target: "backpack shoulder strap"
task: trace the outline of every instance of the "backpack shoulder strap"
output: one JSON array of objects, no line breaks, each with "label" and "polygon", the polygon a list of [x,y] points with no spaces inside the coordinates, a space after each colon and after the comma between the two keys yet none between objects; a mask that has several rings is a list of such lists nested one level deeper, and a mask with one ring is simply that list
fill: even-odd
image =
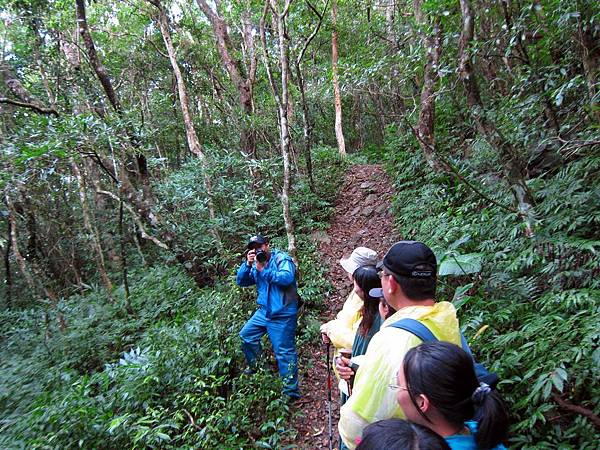
[{"label": "backpack shoulder strap", "polygon": [[[406,318],[398,321],[389,326],[402,329],[411,333],[416,336],[424,342],[436,342],[438,340],[429,329],[427,326],[415,319]],[[475,361],[466,339],[461,332],[461,342],[463,350],[467,353],[473,362],[475,372],[478,380],[486,383],[494,389],[499,380],[498,374],[491,372],[490,373],[484,365]]]},{"label": "backpack shoulder strap", "polygon": [[402,329],[411,333],[416,336],[424,342],[434,342],[438,341],[434,334],[430,331],[428,327],[419,321],[414,319],[408,318],[404,318],[390,325],[392,327]]},{"label": "backpack shoulder strap", "polygon": [[461,345],[464,351],[468,354],[471,359],[473,359],[473,357],[472,352],[468,343],[463,333],[461,331]]}]

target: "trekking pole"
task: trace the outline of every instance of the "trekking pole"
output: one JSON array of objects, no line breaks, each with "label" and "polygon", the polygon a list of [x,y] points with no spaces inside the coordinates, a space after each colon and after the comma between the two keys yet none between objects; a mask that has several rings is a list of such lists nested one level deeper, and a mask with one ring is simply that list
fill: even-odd
[{"label": "trekking pole", "polygon": [[332,378],[331,374],[330,353],[330,342],[327,342],[326,346],[327,356],[327,368],[328,372],[327,383],[328,405],[328,432],[329,446],[329,450],[333,450],[333,444],[332,421],[332,394],[331,396],[332,388]]}]

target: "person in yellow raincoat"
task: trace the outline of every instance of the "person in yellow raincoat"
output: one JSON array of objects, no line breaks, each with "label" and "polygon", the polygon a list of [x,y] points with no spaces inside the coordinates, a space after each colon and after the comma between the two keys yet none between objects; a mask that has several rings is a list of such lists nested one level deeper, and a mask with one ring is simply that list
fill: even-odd
[{"label": "person in yellow raincoat", "polygon": [[[401,319],[408,318],[419,320],[440,340],[450,342],[460,346],[461,340],[459,325],[454,306],[448,302],[435,302],[437,261],[434,254],[425,244],[413,241],[402,241],[393,245],[386,254],[383,260],[377,264],[382,282],[382,290],[372,289],[370,295],[374,297],[383,296],[388,304],[397,311],[382,324],[379,332],[374,335],[356,373],[352,394],[340,411],[339,432],[343,442],[350,450],[355,448],[364,428],[369,424],[381,420],[392,418],[405,418],[403,413],[397,402],[395,392],[388,386],[395,383],[396,372],[408,350],[420,344],[421,340],[410,332],[390,326]],[[353,373],[348,359],[340,357],[336,359],[337,370],[342,378],[349,379]]]},{"label": "person in yellow raincoat", "polygon": [[[320,329],[325,343],[329,341],[334,345],[334,360],[339,354],[340,349],[350,349],[354,341],[356,333],[362,317],[360,313],[363,306],[363,301],[357,294],[354,288],[353,288],[342,308],[337,315],[335,319],[321,325]],[[377,262],[377,252],[371,249],[364,247],[356,247],[349,257],[343,258],[339,261],[341,266],[347,273],[351,281],[355,271],[360,267],[370,265],[375,265]]]}]

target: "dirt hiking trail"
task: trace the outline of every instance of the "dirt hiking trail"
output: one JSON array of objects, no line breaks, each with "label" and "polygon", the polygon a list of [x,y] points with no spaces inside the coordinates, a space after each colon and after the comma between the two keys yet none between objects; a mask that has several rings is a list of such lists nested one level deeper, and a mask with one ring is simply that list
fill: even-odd
[{"label": "dirt hiking trail", "polygon": [[[339,259],[350,254],[355,247],[362,246],[376,250],[380,259],[390,246],[399,239],[393,229],[393,220],[391,212],[392,183],[380,165],[355,165],[349,167],[335,205],[335,210],[329,229],[324,233],[315,234],[323,264],[328,268],[328,278],[334,286],[333,294],[324,300],[325,306],[324,312],[320,318],[322,323],[332,320],[341,308],[352,288],[352,284],[339,263]],[[293,425],[299,432],[296,442],[299,449],[328,449],[327,379],[326,348],[323,344],[317,344],[300,349],[301,373],[300,386],[303,398],[297,406],[298,416],[293,421]],[[337,430],[339,415],[339,393],[335,377],[332,373],[333,384],[332,399],[332,423],[334,448],[339,448],[339,436]],[[314,365],[302,367],[302,363],[313,359]]]}]

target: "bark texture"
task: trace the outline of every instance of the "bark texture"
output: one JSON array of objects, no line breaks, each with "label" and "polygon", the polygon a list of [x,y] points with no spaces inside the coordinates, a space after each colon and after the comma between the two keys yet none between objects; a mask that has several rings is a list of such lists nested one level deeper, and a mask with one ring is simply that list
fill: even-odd
[{"label": "bark texture", "polygon": [[[260,33],[263,46],[263,59],[267,72],[270,85],[278,107],[278,117],[280,136],[280,145],[283,162],[283,184],[281,198],[284,220],[288,242],[288,251],[297,266],[297,254],[294,223],[291,216],[290,203],[291,169],[290,161],[291,145],[289,118],[289,76],[290,72],[285,24],[285,18],[289,10],[291,0],[286,0],[282,8],[277,0],[265,0],[265,5],[260,23]],[[269,10],[273,12],[277,33],[279,51],[278,59],[281,77],[280,91],[277,87],[269,61],[265,27],[266,16]]]},{"label": "bark texture", "polygon": [[77,164],[73,159],[71,165],[74,174],[78,181],[79,187],[79,195],[82,211],[83,220],[85,229],[88,231],[92,248],[95,254],[97,268],[102,282],[110,296],[113,286],[106,269],[104,254],[102,247],[98,230],[92,220],[87,198],[85,181]]},{"label": "bark texture", "polygon": [[212,183],[206,171],[207,165],[206,157],[199,140],[194,126],[189,104],[189,100],[186,85],[176,57],[175,49],[171,39],[169,18],[159,0],[153,0],[152,3],[158,8],[158,23],[168,54],[176,82],[188,145],[190,150],[201,162],[203,174],[204,187],[207,197],[207,207],[211,224],[210,229],[216,244],[217,248],[222,248],[222,243],[219,234],[215,228],[216,218],[216,214],[213,200]]},{"label": "bark texture", "polygon": [[419,135],[419,144],[430,166],[435,170],[440,171],[441,167],[436,158],[434,152],[436,147],[434,130],[435,128],[435,103],[436,95],[435,88],[439,78],[438,73],[438,68],[442,52],[441,35],[441,30],[438,21],[432,26],[431,34],[426,34],[425,30],[428,26],[428,21],[421,8],[421,4],[420,0],[413,0],[414,15],[419,28],[418,33],[425,49],[427,53],[423,76],[423,83],[420,98],[420,112],[417,127],[417,131]]},{"label": "bark texture", "polygon": [[[216,46],[222,62],[228,74],[238,93],[240,105],[245,114],[247,119],[250,119],[254,112],[253,97],[252,92],[255,76],[256,63],[253,59],[250,63],[251,68],[247,76],[245,76],[241,63],[233,58],[232,54],[234,50],[226,23],[208,3],[204,0],[196,0],[199,7],[210,22],[216,41]],[[242,147],[247,154],[256,157],[256,136],[251,124],[247,123],[242,127]],[[252,36],[246,36],[248,43]]]},{"label": "bark texture", "polygon": [[337,0],[332,0],[332,7],[332,72],[334,96],[335,116],[335,132],[338,145],[338,151],[342,157],[346,157],[346,149],[342,123],[342,105],[340,89],[339,85],[338,62],[339,57],[338,50],[337,14]]}]

